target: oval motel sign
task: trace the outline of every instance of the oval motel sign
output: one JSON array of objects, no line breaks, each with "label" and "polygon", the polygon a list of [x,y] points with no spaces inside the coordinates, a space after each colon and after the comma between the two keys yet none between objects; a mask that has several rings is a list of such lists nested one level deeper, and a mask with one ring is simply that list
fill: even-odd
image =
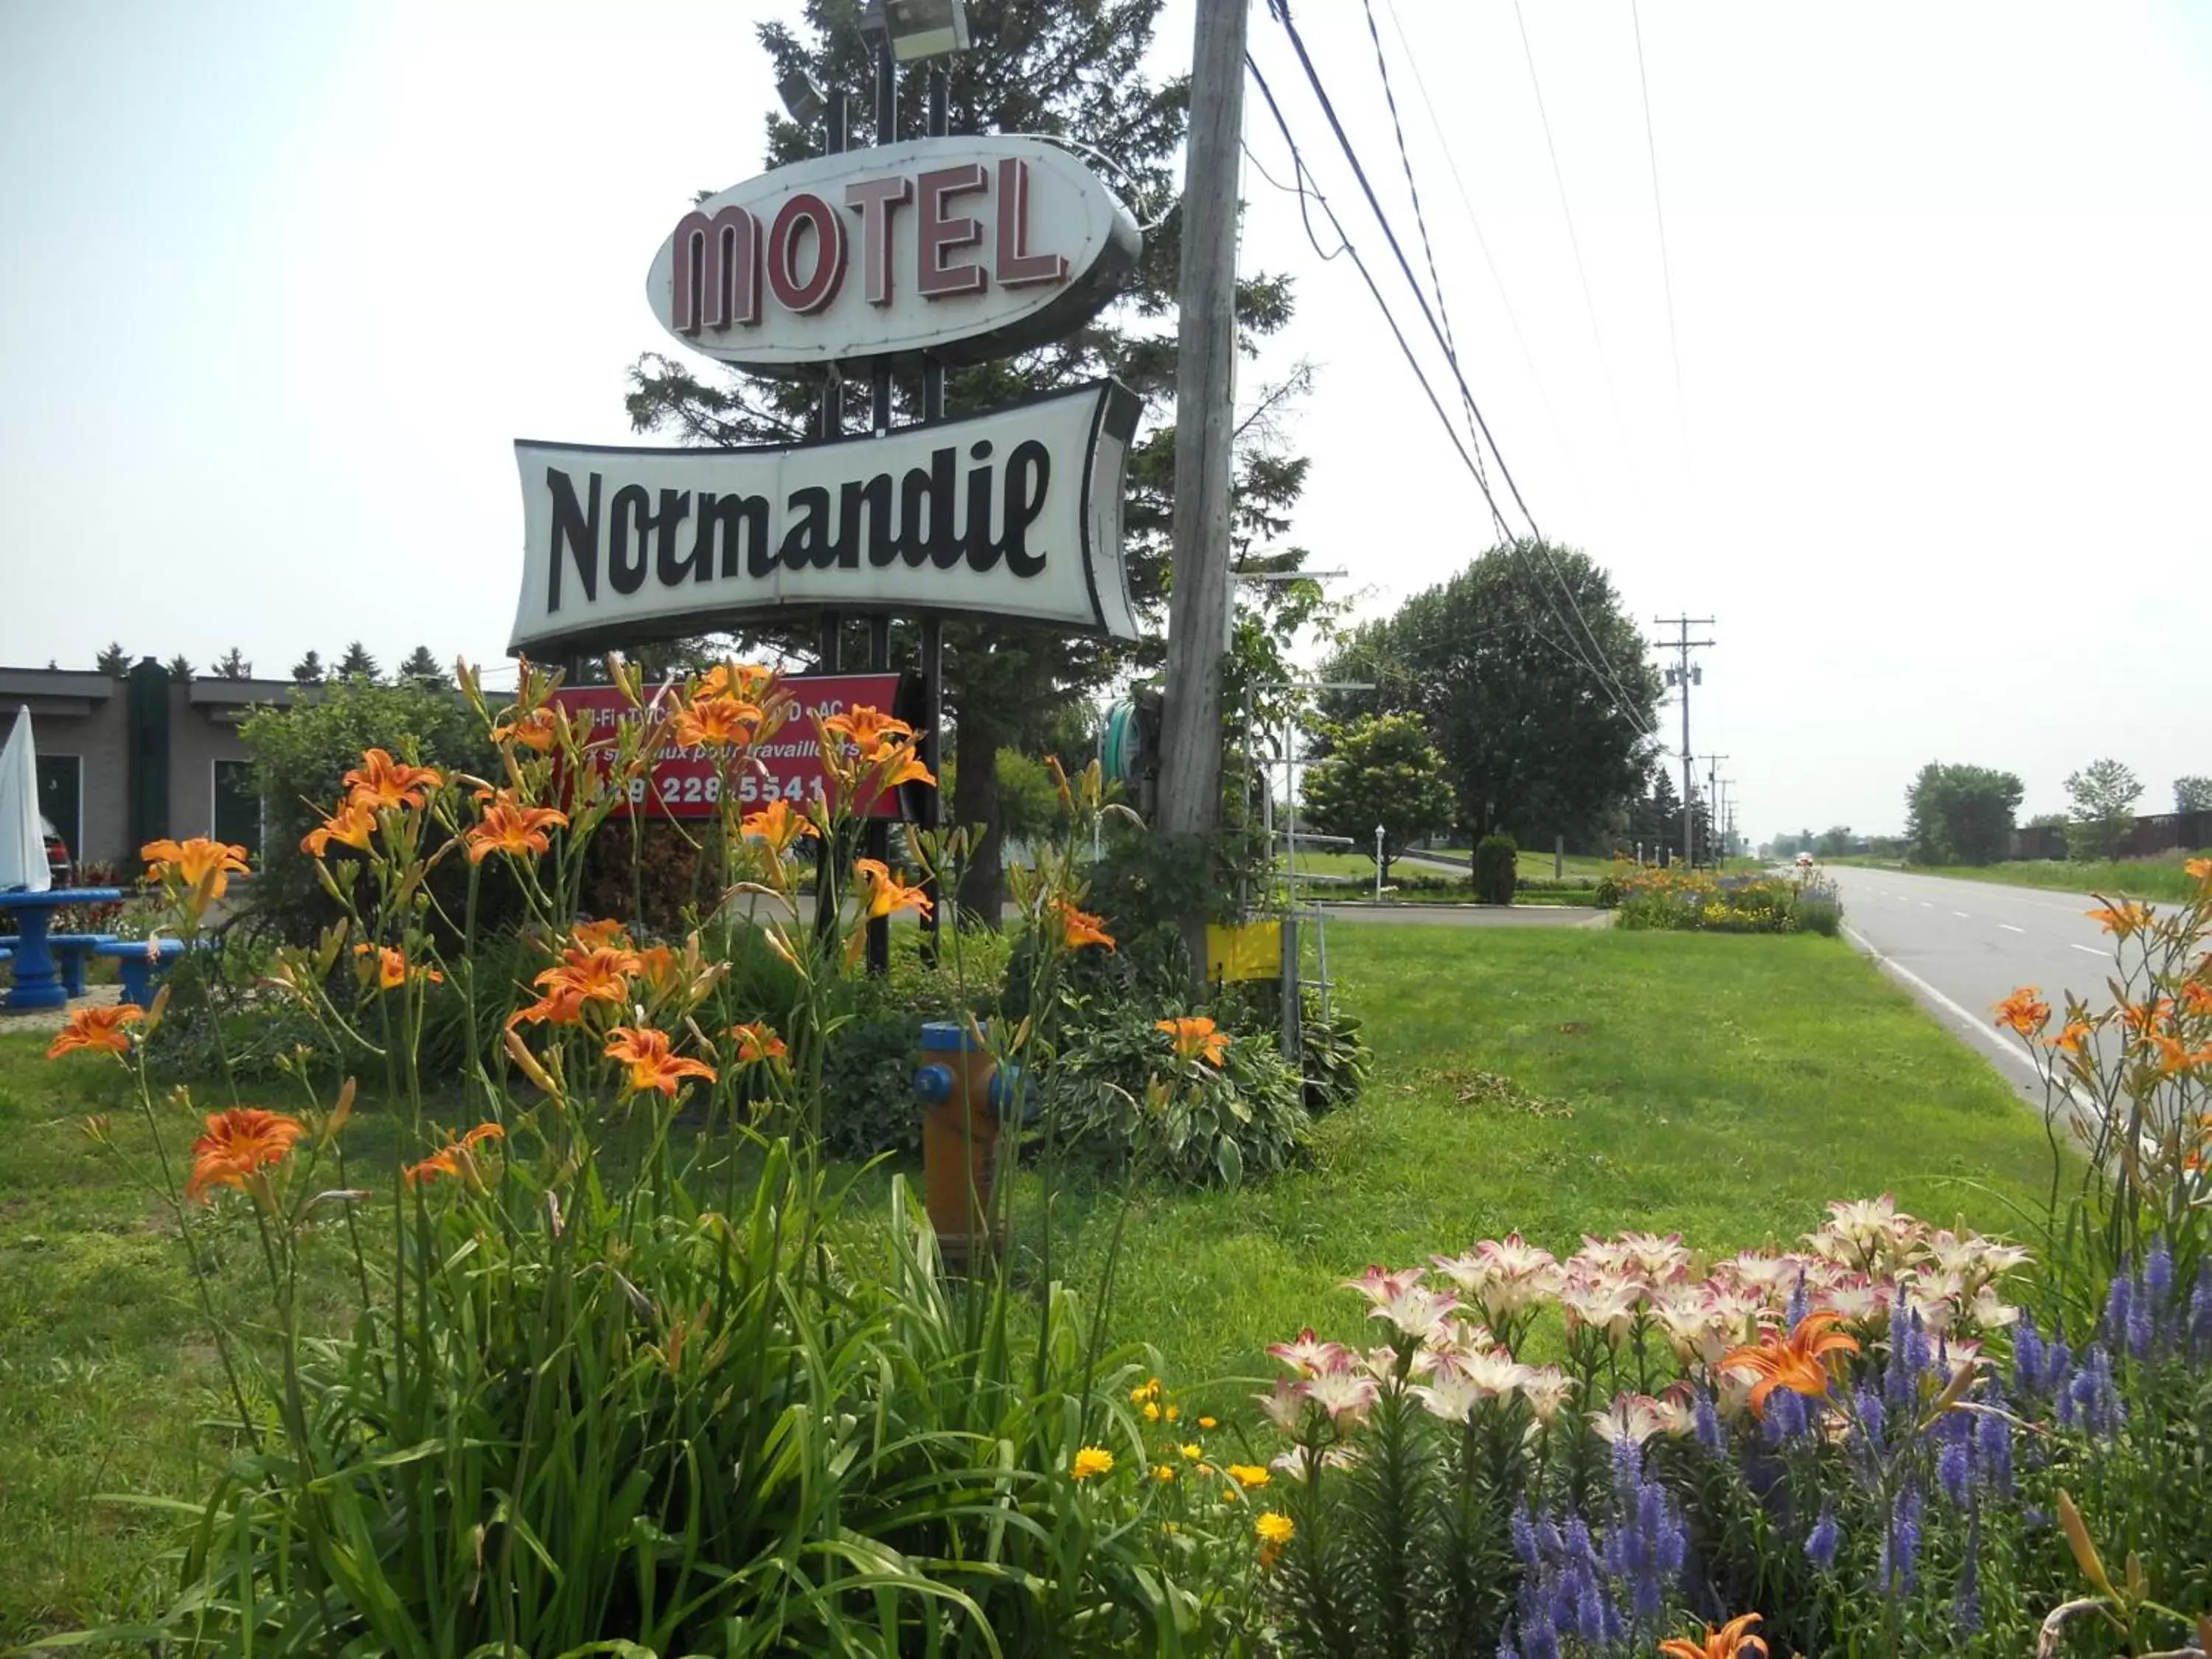
[{"label": "oval motel sign", "polygon": [[694,350],[750,369],[778,374],[811,364],[927,352],[955,365],[1006,356],[1070,333],[1109,302],[1134,265],[1141,243],[1137,226],[1115,195],[1072,154],[1047,141],[1018,135],[925,138],[826,155],[773,171],[708,198],[679,219],[652,263],[647,298],[662,325]]}]

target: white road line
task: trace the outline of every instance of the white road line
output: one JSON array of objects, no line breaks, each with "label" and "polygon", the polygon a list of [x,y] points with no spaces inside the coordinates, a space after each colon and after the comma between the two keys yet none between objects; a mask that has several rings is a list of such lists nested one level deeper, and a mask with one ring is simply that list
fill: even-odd
[{"label": "white road line", "polygon": [[2082,952],[2104,957],[2107,953],[2100,948],[2073,944],[2069,947]]},{"label": "white road line", "polygon": [[2024,933],[2026,930],[2014,925],[1999,923],[1998,925],[2001,929],[2016,933]]},{"label": "white road line", "polygon": [[1922,908],[1935,908],[1934,904],[1930,902],[1923,900],[1918,902]]},{"label": "white road line", "polygon": [[1971,1033],[1986,1049],[2039,1081],[2042,1080],[2032,1060],[1985,1025],[1984,1020],[1916,974],[1884,954],[1853,927],[1845,922],[1842,930],[1847,938],[1885,970],[1910,985],[1954,1017],[1966,1033]]},{"label": "white road line", "polygon": [[1971,919],[1968,913],[1954,911],[1951,913],[1956,919]]}]

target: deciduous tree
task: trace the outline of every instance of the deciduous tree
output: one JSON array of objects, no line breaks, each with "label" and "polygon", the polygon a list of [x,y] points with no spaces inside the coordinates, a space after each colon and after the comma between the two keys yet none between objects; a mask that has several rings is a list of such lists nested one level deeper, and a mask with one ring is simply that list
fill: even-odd
[{"label": "deciduous tree", "polygon": [[2173,780],[2173,792],[2176,811],[2185,813],[2212,811],[2212,775],[2186,775]]},{"label": "deciduous tree", "polygon": [[1321,834],[1348,837],[1358,850],[1373,856],[1376,848],[1375,830],[1381,826],[1381,877],[1388,881],[1392,864],[1409,842],[1435,831],[1448,822],[1454,804],[1443,761],[1419,717],[1407,713],[1362,717],[1328,732],[1328,755],[1304,769],[1302,792],[1306,818]]},{"label": "deciduous tree", "polygon": [[2076,860],[2112,859],[2134,823],[2136,804],[2144,787],[2128,766],[2109,757],[2094,762],[2064,780],[2072,810],[2068,834],[2069,852]]},{"label": "deciduous tree", "polygon": [[1980,865],[1996,862],[2007,855],[2015,812],[2025,790],[2016,775],[1972,765],[1930,763],[1924,766],[1907,791],[1907,833],[1915,862],[1930,865],[1956,863]]},{"label": "deciduous tree", "polygon": [[1363,713],[1420,713],[1445,760],[1461,824],[1479,836],[1503,829],[1525,845],[1548,845],[1555,834],[1587,837],[1628,807],[1642,790],[1654,748],[1650,737],[1662,688],[1642,635],[1627,618],[1607,574],[1582,551],[1525,541],[1491,549],[1452,580],[1414,596],[1393,617],[1354,629],[1328,660],[1323,680],[1375,682],[1375,691],[1325,693],[1323,709],[1341,722]]}]

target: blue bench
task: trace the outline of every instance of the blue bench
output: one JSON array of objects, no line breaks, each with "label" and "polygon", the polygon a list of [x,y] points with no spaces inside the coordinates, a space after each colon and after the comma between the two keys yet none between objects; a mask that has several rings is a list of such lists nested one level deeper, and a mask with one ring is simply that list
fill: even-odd
[{"label": "blue bench", "polygon": [[73,999],[85,995],[87,963],[98,946],[113,940],[114,935],[84,933],[50,933],[46,941],[67,996]]},{"label": "blue bench", "polygon": [[124,1001],[149,1006],[153,984],[183,956],[186,948],[183,941],[169,937],[149,941],[104,938],[91,946],[92,955],[117,961]]}]

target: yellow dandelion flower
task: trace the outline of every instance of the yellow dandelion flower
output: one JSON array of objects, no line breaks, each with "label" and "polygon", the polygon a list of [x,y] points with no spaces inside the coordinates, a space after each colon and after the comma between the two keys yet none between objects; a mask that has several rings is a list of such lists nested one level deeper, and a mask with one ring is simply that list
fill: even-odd
[{"label": "yellow dandelion flower", "polygon": [[1195,1443],[1182,1444],[1180,1450],[1186,1461],[1195,1462],[1199,1462],[1202,1455],[1202,1448]]},{"label": "yellow dandelion flower", "polygon": [[1267,1486],[1271,1480],[1270,1471],[1266,1467],[1249,1465],[1232,1464],[1228,1467],[1227,1474],[1239,1486],[1249,1490]]},{"label": "yellow dandelion flower", "polygon": [[1173,1424],[1178,1421],[1180,1417],[1180,1407],[1171,1405],[1165,1408],[1164,1415],[1166,1422]]},{"label": "yellow dandelion flower", "polygon": [[1079,1449],[1074,1458],[1071,1470],[1072,1479],[1079,1483],[1092,1477],[1109,1474],[1115,1468],[1115,1459],[1110,1451],[1098,1447],[1086,1446]]},{"label": "yellow dandelion flower", "polygon": [[1210,1416],[1202,1416],[1197,1419],[1199,1427],[1201,1431],[1211,1431],[1218,1426],[1217,1419]]},{"label": "yellow dandelion flower", "polygon": [[1162,1485],[1170,1483],[1175,1480],[1176,1472],[1172,1465],[1164,1463],[1154,1466],[1152,1472],[1154,1479]]},{"label": "yellow dandelion flower", "polygon": [[1144,1405],[1142,1410],[1145,1419],[1149,1423],[1158,1423],[1162,1416],[1161,1409],[1156,1402],[1147,1401]]}]

